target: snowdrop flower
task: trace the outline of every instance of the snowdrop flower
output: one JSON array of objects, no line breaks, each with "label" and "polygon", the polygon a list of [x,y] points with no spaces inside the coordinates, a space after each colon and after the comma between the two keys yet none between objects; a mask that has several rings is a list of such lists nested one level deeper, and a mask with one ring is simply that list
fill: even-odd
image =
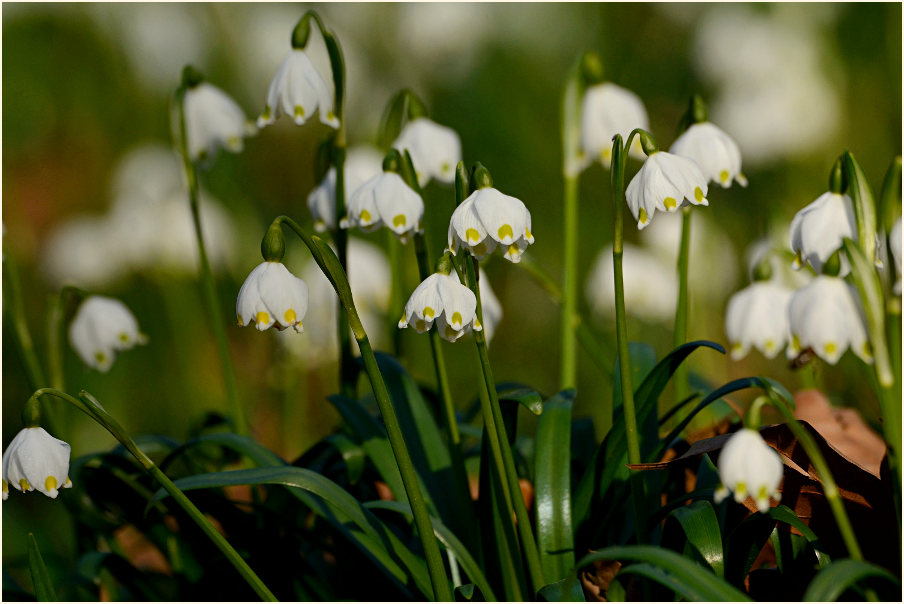
[{"label": "snowdrop flower", "polygon": [[84,363],[102,372],[107,372],[112,365],[116,351],[122,351],[147,342],[146,336],[140,332],[136,319],[126,306],[119,300],[102,296],[93,295],[87,297],[80,305],[69,328],[69,337],[70,343]]},{"label": "snowdrop flower", "polygon": [[626,188],[626,200],[641,230],[649,224],[656,210],[664,212],[673,212],[685,205],[709,205],[706,196],[708,190],[706,179],[694,160],[665,152],[652,152]]},{"label": "snowdrop flower", "polygon": [[488,345],[494,334],[497,326],[502,319],[503,313],[503,309],[501,304],[491,286],[482,268],[479,268],[479,284],[480,290],[484,332]]},{"label": "snowdrop flower", "polygon": [[490,185],[479,188],[462,202],[454,211],[451,217],[448,233],[448,248],[454,254],[464,247],[479,260],[492,253],[498,245],[503,246],[505,258],[514,263],[518,263],[523,252],[534,240],[531,230],[531,216],[524,204],[519,199],[503,194],[494,188]]},{"label": "snowdrop flower", "polygon": [[721,483],[714,493],[714,502],[719,503],[732,492],[737,503],[742,503],[749,496],[753,497],[760,512],[764,513],[770,508],[770,497],[780,500],[781,495],[778,489],[783,476],[783,463],[779,454],[766,443],[757,431],[747,428],[742,428],[729,438],[719,454],[718,465]]},{"label": "snowdrop flower", "polygon": [[279,66],[271,82],[264,111],[257,120],[257,126],[261,128],[272,123],[282,115],[291,116],[297,125],[302,125],[318,108],[320,121],[333,128],[339,128],[339,121],[334,112],[334,101],[331,89],[323,77],[317,70],[308,55],[303,48],[293,48]]},{"label": "snowdrop flower", "polygon": [[894,287],[894,293],[900,296],[902,292],[901,272],[902,260],[902,220],[900,215],[892,227],[889,237],[890,241],[890,249],[896,269],[897,278]]},{"label": "snowdrop flower", "polygon": [[453,129],[440,125],[425,117],[419,117],[408,122],[391,146],[402,153],[407,149],[410,154],[419,184],[423,188],[432,178],[446,184],[454,183],[455,167],[461,159],[461,144],[459,136]]},{"label": "snowdrop flower", "polygon": [[834,366],[848,347],[865,362],[871,363],[872,359],[863,312],[858,294],[852,285],[837,277],[820,275],[806,286],[793,293],[789,306],[789,325],[793,340],[788,350],[788,358],[793,358],[806,348],[811,348],[821,358]]},{"label": "snowdrop flower", "polygon": [[427,332],[436,323],[440,336],[448,341],[453,342],[472,330],[480,331],[482,327],[476,315],[476,297],[470,289],[461,283],[456,273],[446,274],[440,273],[433,273],[415,289],[405,306],[404,313],[398,324],[399,328],[405,328],[411,325],[419,333]]},{"label": "snowdrop flower", "polygon": [[[678,288],[677,275],[673,263],[663,261],[661,257],[647,250],[624,242],[623,255],[623,267],[625,304],[627,313],[651,322],[668,322],[674,320]],[[599,253],[590,270],[585,286],[585,296],[591,309],[596,313],[607,316],[615,316],[614,270],[612,256],[612,245],[610,244]]]},{"label": "snowdrop flower", "polygon": [[41,427],[26,427],[18,433],[8,447],[2,458],[2,499],[7,500],[10,485],[22,492],[37,490],[52,498],[57,498],[59,488],[71,488],[72,484],[69,478],[70,445],[61,440],[54,438]]},{"label": "snowdrop flower", "polygon": [[372,232],[384,225],[391,230],[402,243],[406,242],[412,233],[421,231],[421,223],[424,211],[424,206],[421,197],[407,185],[400,175],[391,171],[384,171],[369,179],[352,194],[347,206],[347,216],[340,221],[340,228],[351,228],[357,226],[366,232]]},{"label": "snowdrop flower", "polygon": [[739,360],[747,355],[751,347],[755,347],[765,356],[770,359],[774,358],[785,345],[789,338],[788,307],[793,291],[778,283],[770,281],[756,281],[746,288],[736,293],[729,301],[725,315],[725,333],[731,345],[730,355],[733,360]]},{"label": "snowdrop flower", "polygon": [[264,261],[253,269],[242,285],[237,298],[236,309],[238,325],[243,326],[254,323],[260,332],[275,326],[279,331],[292,327],[298,334],[303,332],[302,320],[308,308],[308,288],[304,281],[292,275],[280,261]]},{"label": "snowdrop flower", "polygon": [[[382,154],[375,148],[368,145],[362,145],[349,150],[344,166],[345,181],[344,186],[347,200],[364,182],[382,171]],[[336,227],[336,209],[335,200],[336,172],[334,167],[330,167],[323,180],[309,195],[307,199],[307,204],[314,220],[314,227],[317,232],[322,232]]]},{"label": "snowdrop flower", "polygon": [[[827,192],[796,213],[790,225],[790,246],[797,256],[792,266],[797,271],[807,262],[819,274],[822,270],[824,265],[831,255],[842,246],[843,238],[858,239],[852,201],[847,194]],[[840,277],[846,275],[850,269],[846,256],[842,253]]]},{"label": "snowdrop flower", "polygon": [[189,156],[193,160],[202,160],[213,156],[218,149],[222,147],[232,152],[240,152],[243,147],[243,137],[254,132],[248,126],[246,117],[240,106],[222,90],[206,82],[202,82],[186,89],[184,97],[184,115]]},{"label": "snowdrop flower", "polygon": [[[588,88],[583,96],[581,122],[581,147],[587,162],[599,159],[604,167],[609,168],[611,161],[612,138],[619,133],[625,141],[635,128],[649,129],[649,121],[646,110],[641,100],[635,93],[614,84],[606,82]],[[644,155],[639,140],[636,136],[628,154],[636,159],[643,159]]]},{"label": "snowdrop flower", "polygon": [[670,149],[670,153],[692,159],[697,163],[707,181],[716,183],[726,189],[731,185],[732,179],[743,187],[747,187],[747,179],[741,172],[741,156],[739,148],[733,139],[721,129],[709,122],[701,122],[692,125],[675,140]]}]

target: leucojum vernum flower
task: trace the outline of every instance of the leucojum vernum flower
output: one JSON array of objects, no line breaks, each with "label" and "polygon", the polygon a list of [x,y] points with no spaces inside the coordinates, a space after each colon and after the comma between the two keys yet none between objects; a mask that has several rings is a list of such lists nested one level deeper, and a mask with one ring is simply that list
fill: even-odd
[{"label": "leucojum vernum flower", "polygon": [[137,321],[134,316],[122,302],[113,298],[91,295],[81,303],[69,327],[69,339],[72,346],[85,364],[102,372],[108,371],[112,365],[117,351],[123,351],[147,342],[147,337],[140,332]]},{"label": "leucojum vernum flower", "polygon": [[252,270],[244,282],[237,297],[236,310],[238,323],[241,327],[254,323],[260,332],[273,327],[281,331],[291,326],[298,334],[303,331],[302,320],[308,308],[308,288],[304,281],[292,275],[280,261],[264,261]]},{"label": "leucojum vernum flower", "polygon": [[59,488],[70,488],[72,484],[69,475],[70,445],[63,441],[53,437],[41,427],[33,426],[22,429],[12,441],[3,455],[2,466],[2,499],[7,500],[10,486],[24,493],[30,491],[37,490],[52,498],[57,498]]},{"label": "leucojum vernum flower", "polygon": [[749,496],[754,498],[757,508],[761,512],[766,512],[770,506],[770,498],[780,499],[779,487],[783,474],[783,463],[778,453],[766,444],[759,432],[748,428],[742,428],[729,438],[719,453],[718,466],[721,483],[714,493],[714,499],[717,504],[726,498],[729,492],[733,493],[735,501],[740,504]]},{"label": "leucojum vernum flower", "polygon": [[404,313],[398,324],[399,328],[411,326],[420,334],[429,330],[435,322],[440,336],[452,343],[472,330],[480,331],[482,327],[476,315],[476,297],[470,289],[461,283],[456,273],[452,271],[449,275],[439,272],[430,275],[414,290],[405,306]]}]

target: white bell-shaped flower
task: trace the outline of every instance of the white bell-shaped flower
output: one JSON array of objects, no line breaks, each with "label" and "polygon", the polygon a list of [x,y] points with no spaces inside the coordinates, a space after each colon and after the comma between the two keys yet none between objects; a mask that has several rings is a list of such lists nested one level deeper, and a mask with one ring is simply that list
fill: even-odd
[{"label": "white bell-shaped flower", "polygon": [[405,244],[412,233],[421,231],[421,222],[423,218],[424,206],[420,195],[408,186],[400,175],[394,172],[386,171],[375,175],[355,190],[348,201],[347,216],[340,221],[340,228],[360,227],[364,232],[371,232],[385,225]]},{"label": "white bell-shaped flower", "polygon": [[291,326],[298,334],[303,332],[302,320],[308,308],[308,288],[304,281],[294,276],[281,262],[265,261],[254,268],[244,282],[237,297],[236,310],[239,327],[255,323],[258,330],[262,331],[275,326],[279,331]]},{"label": "white bell-shaped flower", "polygon": [[652,219],[656,210],[664,212],[675,212],[678,208],[688,204],[708,206],[706,196],[708,189],[706,179],[695,161],[691,159],[666,152],[657,151],[650,155],[628,185],[625,193],[627,202],[636,220],[639,229],[645,228]]},{"label": "white bell-shaped flower", "polygon": [[70,444],[53,437],[41,427],[29,427],[21,430],[15,437],[3,455],[2,464],[2,499],[7,500],[10,486],[22,492],[37,490],[52,498],[57,498],[58,489],[72,487],[69,474]]},{"label": "white bell-shaped flower", "polygon": [[69,339],[72,346],[85,364],[102,372],[108,371],[112,365],[116,352],[130,349],[136,345],[147,343],[147,337],[140,332],[137,321],[129,309],[119,300],[102,296],[93,295],[87,297],[80,305],[69,327]]},{"label": "white bell-shaped flower", "polygon": [[257,126],[261,128],[272,123],[282,115],[291,116],[297,125],[301,125],[318,110],[321,122],[334,128],[339,128],[339,122],[334,112],[334,102],[332,90],[304,50],[295,48],[291,50],[278,68],[271,82],[264,111],[257,119]]},{"label": "white bell-shaped flower", "polygon": [[788,307],[793,291],[774,281],[757,281],[733,295],[728,304],[725,314],[725,333],[731,345],[730,355],[733,360],[739,360],[747,355],[752,346],[769,359],[773,359],[789,340]]},{"label": "white bell-shaped flower", "polygon": [[[349,150],[344,166],[345,182],[344,180],[345,196],[347,200],[365,182],[382,171],[383,156],[377,149],[368,145],[362,145]],[[336,172],[334,167],[330,167],[324,178],[310,194],[307,199],[307,204],[314,221],[314,227],[317,232],[322,232],[336,227],[336,205],[335,200]]]},{"label": "white bell-shaped flower", "polygon": [[[664,323],[674,320],[678,288],[678,280],[673,261],[666,261],[660,256],[646,249],[627,243],[623,243],[623,268],[625,307],[628,314],[647,321]],[[590,307],[594,313],[610,317],[615,315],[615,292],[614,283],[613,248],[610,244],[600,251],[589,272],[585,285],[585,296]]]},{"label": "white bell-shaped flower", "polygon": [[741,155],[737,144],[728,134],[710,122],[694,123],[674,141],[670,149],[670,153],[692,159],[696,162],[707,180],[718,184],[724,188],[728,188],[733,180],[743,187],[747,187],[747,180],[741,171]]},{"label": "white bell-shaped flower", "polygon": [[[792,266],[796,270],[808,263],[817,273],[821,272],[825,263],[833,253],[842,247],[843,238],[857,239],[857,232],[852,200],[847,194],[827,192],[796,213],[790,225],[790,242],[792,250],[797,255]],[[840,276],[845,276],[850,270],[849,263],[845,255],[841,253],[841,269]]]},{"label": "white bell-shaped flower", "polygon": [[479,283],[480,291],[484,333],[488,345],[491,340],[499,323],[502,319],[503,313],[503,309],[501,304],[491,286],[487,277],[482,268],[479,268]]},{"label": "white bell-shaped flower", "polygon": [[892,227],[889,237],[890,241],[890,249],[896,269],[897,278],[894,287],[894,293],[899,296],[902,294],[901,268],[902,264],[902,220],[900,215]]},{"label": "white bell-shaped flower", "polygon": [[[604,167],[609,168],[611,163],[612,138],[619,133],[625,142],[633,130],[639,128],[649,131],[649,119],[645,108],[640,98],[631,91],[611,83],[605,82],[588,88],[583,96],[581,122],[581,147],[586,164],[599,159]],[[628,153],[636,159],[644,159],[644,154],[639,140],[636,136]]]},{"label": "white bell-shaped flower", "polygon": [[426,117],[419,117],[408,122],[391,146],[403,153],[407,149],[410,154],[419,185],[424,188],[432,178],[446,184],[454,183],[455,167],[461,159],[461,144],[459,136],[453,129],[440,125]]},{"label": "white bell-shaped flower", "polygon": [[249,125],[242,109],[230,96],[220,89],[206,82],[201,83],[186,90],[184,100],[184,106],[188,152],[191,160],[201,160],[213,156],[218,149],[222,147],[232,152],[240,152],[243,147],[243,137],[254,132],[253,126]]},{"label": "white bell-shaped flower", "polygon": [[793,358],[806,348],[810,348],[821,358],[834,366],[848,347],[865,362],[872,363],[872,358],[863,311],[858,293],[854,287],[840,278],[821,274],[804,287],[794,292],[789,304],[789,326],[792,337],[788,352],[789,358]]},{"label": "white bell-shaped flower", "polygon": [[404,313],[398,324],[399,328],[411,326],[420,334],[429,330],[436,321],[439,335],[452,343],[472,330],[480,331],[482,327],[476,315],[476,297],[472,291],[460,282],[454,271],[450,274],[435,273],[426,278],[414,291],[405,306]]},{"label": "white bell-shaped flower", "polygon": [[516,198],[506,195],[491,187],[484,187],[475,191],[456,208],[451,217],[448,235],[448,248],[455,254],[461,248],[465,248],[476,258],[481,259],[492,253],[498,245],[503,247],[505,258],[514,263],[518,263],[523,252],[534,240],[531,230],[531,216],[523,202]]},{"label": "white bell-shaped flower", "polygon": [[743,427],[730,437],[719,453],[718,466],[721,482],[714,494],[715,503],[719,503],[727,497],[730,490],[736,502],[741,503],[749,496],[753,497],[759,511],[764,513],[770,508],[770,497],[780,501],[781,495],[778,489],[783,477],[783,463],[780,455],[768,445],[757,431]]}]

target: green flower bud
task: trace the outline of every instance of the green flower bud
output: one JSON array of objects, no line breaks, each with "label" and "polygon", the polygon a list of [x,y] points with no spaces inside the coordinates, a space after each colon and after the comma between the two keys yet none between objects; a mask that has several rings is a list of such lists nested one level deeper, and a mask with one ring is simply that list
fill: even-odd
[{"label": "green flower bud", "polygon": [[454,257],[450,251],[447,251],[436,261],[435,272],[447,275],[451,274],[451,273],[454,268]]},{"label": "green flower bud", "polygon": [[708,121],[707,109],[704,100],[696,94],[691,97],[686,111],[679,122],[679,133],[682,133],[690,127],[691,125]]},{"label": "green flower bud", "polygon": [[587,51],[582,55],[580,68],[582,77],[586,86],[591,86],[602,83],[604,71],[602,60],[599,54],[594,51]]},{"label": "green flower bud", "polygon": [[284,255],[286,245],[282,229],[278,221],[274,221],[268,229],[261,243],[261,252],[265,261],[276,262],[280,262]]},{"label": "green flower bud", "polygon": [[651,134],[644,130],[640,130],[637,135],[638,136],[643,150],[646,155],[649,156],[659,151],[658,146],[655,140]]},{"label": "green flower bud", "polygon": [[194,88],[200,84],[204,79],[203,75],[195,68],[191,65],[187,65],[183,68],[182,77],[182,86],[186,89]]},{"label": "green flower bud", "polygon": [[772,266],[770,260],[770,254],[768,253],[763,255],[763,257],[755,267],[753,271],[753,281],[766,281],[770,280],[773,274]]},{"label": "green flower bud", "polygon": [[471,183],[473,190],[491,187],[493,186],[493,180],[489,170],[479,162],[476,162],[472,168],[471,177]]},{"label": "green flower bud", "polygon": [[847,189],[847,179],[843,165],[842,157],[839,157],[834,164],[829,177],[829,189],[832,193],[841,194]]},{"label": "green flower bud", "polygon": [[38,399],[35,395],[28,399],[22,412],[22,423],[28,428],[41,427],[41,414]]},{"label": "green flower bud", "polygon": [[423,102],[413,91],[406,89],[405,91],[407,99],[407,111],[408,121],[423,117],[428,117],[428,112],[426,106]]},{"label": "green flower bud", "polygon": [[301,18],[293,30],[291,37],[291,44],[293,49],[301,50],[305,48],[309,39],[311,29],[310,24],[310,13],[305,13]]},{"label": "green flower bud", "polygon": [[392,172],[397,174],[401,174],[402,160],[401,155],[397,149],[391,148],[384,158],[382,165],[383,172]]}]

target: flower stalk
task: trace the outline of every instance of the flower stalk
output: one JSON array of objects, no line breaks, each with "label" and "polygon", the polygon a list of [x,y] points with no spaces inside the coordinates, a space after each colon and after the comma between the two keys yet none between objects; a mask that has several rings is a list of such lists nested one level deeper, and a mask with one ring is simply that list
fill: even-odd
[{"label": "flower stalk", "polygon": [[43,395],[53,396],[71,404],[83,412],[114,436],[139,463],[184,510],[234,567],[248,584],[263,601],[278,601],[266,585],[248,565],[241,556],[217,530],[204,515],[190,500],[140,448],[122,427],[99,403],[94,397],[84,390],[79,393],[79,398],[75,398],[64,392],[53,388],[41,388],[32,395],[26,407]]},{"label": "flower stalk", "polygon": [[296,233],[310,251],[315,261],[333,286],[345,311],[346,320],[357,342],[373,390],[412,511],[417,529],[424,551],[429,574],[433,586],[435,601],[452,601],[452,595],[439,548],[428,513],[424,496],[421,491],[416,472],[406,445],[397,416],[368,338],[356,310],[347,276],[337,257],[326,243],[318,237],[306,234],[296,222],[286,216],[279,216],[272,223],[273,228],[284,224]]},{"label": "flower stalk", "polygon": [[[673,347],[677,347],[687,342],[687,331],[689,318],[688,289],[689,256],[691,221],[691,206],[682,207],[682,224],[680,248],[677,263],[679,282],[678,296],[673,334]],[[687,366],[683,363],[677,367],[673,376],[676,403],[685,400],[689,391]]]},{"label": "flower stalk", "polygon": [[176,102],[178,112],[179,146],[189,190],[189,200],[199,255],[199,269],[202,288],[202,295],[210,321],[223,371],[228,403],[237,434],[248,435],[248,428],[243,408],[238,395],[238,390],[223,321],[223,316],[217,301],[215,284],[206,249],[201,224],[199,196],[199,180],[197,163],[192,159],[189,153],[186,122],[185,103],[186,83],[177,91]]}]

